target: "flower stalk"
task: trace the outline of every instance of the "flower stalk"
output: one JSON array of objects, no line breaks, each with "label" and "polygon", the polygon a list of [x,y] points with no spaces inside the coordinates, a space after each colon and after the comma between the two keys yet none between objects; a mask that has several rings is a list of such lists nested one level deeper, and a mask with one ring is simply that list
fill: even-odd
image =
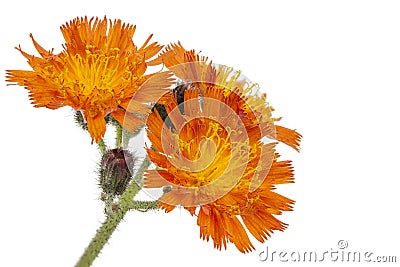
[{"label": "flower stalk", "polygon": [[130,205],[130,209],[136,210],[142,212],[146,212],[150,210],[156,210],[160,207],[158,206],[159,202],[158,199],[153,201],[132,201]]},{"label": "flower stalk", "polygon": [[98,143],[98,147],[100,150],[103,156],[106,152],[107,150],[107,148],[103,139],[100,139]]},{"label": "flower stalk", "polygon": [[116,142],[115,146],[116,148],[120,148],[122,146],[123,136],[123,127],[118,123],[116,123]]},{"label": "flower stalk", "polygon": [[133,208],[136,205],[132,205],[134,196],[140,191],[141,187],[136,181],[141,180],[145,171],[151,163],[149,159],[146,157],[137,171],[134,178],[126,189],[124,193],[120,197],[118,203],[117,201],[118,206],[117,210],[113,214],[108,215],[102,226],[97,230],[96,234],[86,249],[78,262],[75,266],[78,267],[86,267],[90,266],[96,258],[115,230],[118,225],[122,220],[129,209]]}]

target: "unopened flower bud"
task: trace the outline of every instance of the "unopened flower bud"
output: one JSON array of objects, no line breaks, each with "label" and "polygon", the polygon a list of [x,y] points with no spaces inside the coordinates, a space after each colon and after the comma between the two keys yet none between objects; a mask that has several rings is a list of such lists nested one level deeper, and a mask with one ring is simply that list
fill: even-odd
[{"label": "unopened flower bud", "polygon": [[100,185],[103,190],[103,193],[113,196],[121,195],[125,190],[129,183],[132,177],[132,172],[134,164],[134,158],[131,152],[120,148],[116,148],[108,151],[103,155],[100,165]]}]

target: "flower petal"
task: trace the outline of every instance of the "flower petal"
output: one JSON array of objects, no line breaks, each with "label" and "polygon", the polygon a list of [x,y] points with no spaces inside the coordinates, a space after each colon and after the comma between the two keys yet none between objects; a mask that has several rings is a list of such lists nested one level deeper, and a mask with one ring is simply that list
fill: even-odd
[{"label": "flower petal", "polygon": [[115,111],[111,113],[114,118],[127,130],[133,133],[139,129],[144,123],[144,119],[139,117],[120,108]]},{"label": "flower petal", "polygon": [[168,71],[169,72],[161,72],[146,76],[146,80],[138,89],[133,96],[133,100],[146,103],[151,102],[156,102],[166,93],[168,88],[174,83],[175,83],[175,79],[172,78],[173,73]]},{"label": "flower petal", "polygon": [[294,130],[284,127],[276,125],[276,136],[277,140],[282,142],[291,147],[297,151],[301,150],[300,149],[299,147],[302,136]]},{"label": "flower petal", "polygon": [[106,122],[104,118],[104,114],[99,113],[93,117],[87,114],[87,112],[84,112],[85,118],[87,122],[88,128],[88,130],[92,138],[92,144],[94,142],[93,141],[98,142],[102,139],[105,133],[106,129]]}]

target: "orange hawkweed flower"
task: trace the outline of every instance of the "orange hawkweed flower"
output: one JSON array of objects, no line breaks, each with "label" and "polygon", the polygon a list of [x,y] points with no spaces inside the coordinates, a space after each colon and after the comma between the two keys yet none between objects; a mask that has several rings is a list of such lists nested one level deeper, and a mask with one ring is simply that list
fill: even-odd
[{"label": "orange hawkweed flower", "polygon": [[[301,137],[296,131],[274,125],[275,120],[271,114],[272,109],[266,101],[266,95],[258,95],[258,86],[243,79],[240,73],[226,67],[212,65],[201,59],[192,51],[185,51],[181,45],[168,47],[161,57],[167,66],[185,82],[161,99],[150,114],[146,123],[148,137],[152,144],[152,148],[147,149],[148,156],[159,168],[155,170],[148,170],[145,176],[145,187],[150,188],[167,187],[171,188],[159,200],[159,206],[168,212],[180,205],[197,217],[197,223],[200,228],[200,237],[208,241],[211,237],[217,249],[226,248],[228,242],[234,243],[238,250],[245,253],[254,249],[246,232],[245,227],[258,241],[263,242],[276,230],[283,231],[287,225],[274,217],[284,211],[292,211],[293,200],[274,192],[275,185],[293,182],[293,170],[289,160],[280,160],[275,150],[276,144],[280,141],[298,150]],[[202,77],[207,80],[189,80],[188,77]]]},{"label": "orange hawkweed flower", "polygon": [[97,142],[103,137],[106,130],[105,116],[110,114],[128,130],[133,131],[143,124],[150,109],[145,103],[154,102],[160,91],[169,86],[171,82],[167,73],[157,74],[158,78],[152,79],[154,75],[144,75],[148,65],[155,65],[149,62],[163,47],[156,42],[149,44],[152,34],[139,49],[132,40],[136,27],[129,24],[122,23],[121,20],[109,21],[105,18],[86,18],[76,18],[60,28],[66,42],[61,53],[56,54],[41,47],[30,34],[33,43],[40,57],[28,54],[19,47],[17,48],[27,60],[33,71],[13,70],[7,70],[7,81],[23,86],[29,90],[30,98],[35,107],[44,107],[55,109],[65,106],[72,106],[75,110],[82,111],[88,125],[88,129],[93,140]]}]

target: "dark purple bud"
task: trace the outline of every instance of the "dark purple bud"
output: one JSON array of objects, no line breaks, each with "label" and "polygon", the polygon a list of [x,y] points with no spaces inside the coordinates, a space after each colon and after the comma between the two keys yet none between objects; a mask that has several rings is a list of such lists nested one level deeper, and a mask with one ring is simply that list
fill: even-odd
[{"label": "dark purple bud", "polygon": [[100,178],[100,185],[104,192],[108,195],[115,196],[120,195],[124,192],[130,181],[132,177],[132,173],[134,165],[134,158],[131,152],[120,148],[116,148],[108,151],[103,155],[100,165],[100,172],[99,170]]}]

